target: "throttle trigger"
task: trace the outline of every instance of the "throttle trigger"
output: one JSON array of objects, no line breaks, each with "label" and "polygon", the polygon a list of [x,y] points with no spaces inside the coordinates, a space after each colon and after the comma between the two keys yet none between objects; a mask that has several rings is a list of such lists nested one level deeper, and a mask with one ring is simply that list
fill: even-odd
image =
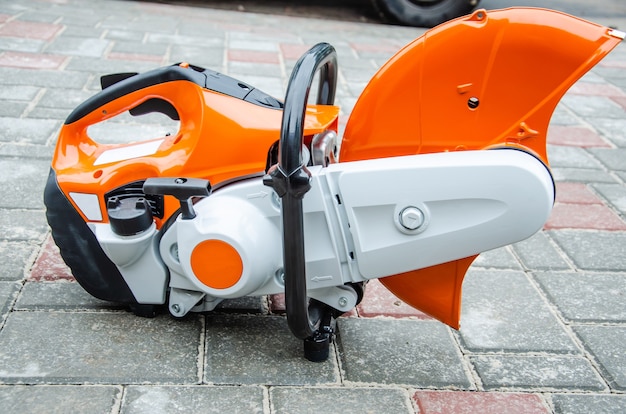
[{"label": "throttle trigger", "polygon": [[143,188],[144,194],[163,195],[171,195],[178,199],[180,203],[182,219],[187,220],[195,218],[196,214],[193,208],[192,197],[205,197],[211,195],[211,185],[208,180],[193,178],[181,178],[148,178],[144,183]]}]

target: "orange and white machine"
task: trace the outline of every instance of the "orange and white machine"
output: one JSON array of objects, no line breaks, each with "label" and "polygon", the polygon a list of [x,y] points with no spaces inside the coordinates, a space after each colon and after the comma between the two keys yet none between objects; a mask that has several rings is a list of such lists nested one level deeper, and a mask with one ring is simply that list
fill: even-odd
[{"label": "orange and white machine", "polygon": [[[521,8],[488,12],[481,10],[434,28],[399,51],[373,78],[355,105],[342,137],[337,136],[339,108],[333,105],[337,75],[336,51],[328,44],[317,44],[296,63],[284,102],[225,75],[184,63],[139,74],[119,74],[102,77],[103,90],[72,111],[61,129],[45,194],[48,221],[62,256],[85,291],[100,299],[129,304],[134,313],[150,316],[163,304],[173,316],[210,311],[223,299],[284,293],[290,330],[304,342],[305,356],[312,361],[326,359],[335,317],[354,308],[362,298],[367,280],[377,278],[401,300],[458,329],[463,276],[475,257],[482,252],[525,239],[541,229],[550,214],[555,195],[546,152],[546,136],[551,115],[564,92],[623,39],[625,34],[559,12]],[[134,116],[157,111],[180,123],[176,133],[145,141],[113,144],[99,143],[90,136],[88,128],[129,111]],[[307,103],[315,75],[318,81],[316,103]]]}]

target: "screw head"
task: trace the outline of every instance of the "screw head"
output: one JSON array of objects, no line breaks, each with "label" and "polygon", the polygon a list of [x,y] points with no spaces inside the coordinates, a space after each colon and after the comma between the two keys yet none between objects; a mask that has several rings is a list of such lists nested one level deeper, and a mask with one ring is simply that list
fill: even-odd
[{"label": "screw head", "polygon": [[469,108],[474,109],[478,107],[480,103],[479,99],[476,97],[471,97],[470,99],[469,97],[468,104],[467,102]]},{"label": "screw head", "polygon": [[347,298],[345,297],[340,297],[338,301],[339,306],[343,308],[343,307],[347,306],[348,302]]},{"label": "screw head", "polygon": [[421,227],[424,223],[425,219],[424,213],[420,209],[416,207],[411,206],[405,208],[400,212],[399,221],[402,226],[408,230],[416,230]]},{"label": "screw head", "polygon": [[174,311],[177,315],[180,312],[181,308],[179,304],[172,304],[171,307],[172,311]]}]

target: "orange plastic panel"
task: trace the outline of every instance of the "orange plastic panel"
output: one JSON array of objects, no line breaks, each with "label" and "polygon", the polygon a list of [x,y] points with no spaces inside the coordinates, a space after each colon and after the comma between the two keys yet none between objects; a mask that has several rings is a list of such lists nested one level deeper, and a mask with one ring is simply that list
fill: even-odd
[{"label": "orange plastic panel", "polygon": [[229,244],[221,240],[212,239],[203,241],[197,244],[192,252],[190,261],[193,272],[200,281],[207,286],[216,289],[225,289],[233,286],[240,280],[243,270],[243,265],[241,257],[235,248]]},{"label": "orange plastic panel", "polygon": [[[192,82],[180,80],[162,83],[144,88],[111,101],[71,124],[65,124],[61,130],[52,164],[62,191],[66,194],[72,192],[98,194],[101,210],[105,213],[104,194],[113,189],[131,182],[153,177],[189,177],[209,179],[213,186],[240,177],[264,172],[268,148],[279,139],[282,111],[253,104],[240,99],[204,89]],[[129,150],[133,144],[100,144],[91,139],[87,133],[89,126],[118,115],[152,98],[158,98],[170,102],[179,113],[180,126],[177,134],[153,140],[159,145],[156,152],[148,156],[130,158],[113,163],[94,165],[99,156],[112,149]],[[337,130],[338,107],[312,105],[307,108],[304,131],[306,135],[313,135],[328,129]],[[165,221],[180,205],[173,197],[165,197]],[[108,218],[103,213],[103,222]],[[157,220],[158,227],[163,223]]]},{"label": "orange plastic panel", "polygon": [[[556,106],[569,87],[619,43],[622,38],[612,35],[610,29],[555,11],[530,8],[520,8],[492,11],[478,10],[470,16],[454,20],[429,31],[403,49],[379,70],[358,100],[347,124],[339,158],[341,162],[424,153],[509,147],[521,148],[536,155],[547,165],[546,142],[549,121]],[[456,261],[381,279],[382,283],[397,296],[407,303],[458,329],[462,279],[473,258],[464,258]]]}]

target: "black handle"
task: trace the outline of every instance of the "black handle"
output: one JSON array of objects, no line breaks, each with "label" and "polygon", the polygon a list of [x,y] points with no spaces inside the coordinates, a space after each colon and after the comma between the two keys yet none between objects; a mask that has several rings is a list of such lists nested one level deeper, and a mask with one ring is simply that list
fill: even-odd
[{"label": "black handle", "polygon": [[315,74],[320,70],[317,100],[317,104],[332,105],[335,97],[337,74],[337,61],[335,49],[327,43],[321,43],[314,46],[299,59],[294,68],[290,78],[287,90],[282,118],[278,165],[270,168],[264,182],[275,190],[282,200],[283,246],[285,281],[285,301],[288,324],[293,334],[300,339],[310,338],[319,330],[324,305],[314,300],[310,305],[307,297],[302,199],[310,187],[310,175],[302,160],[302,150],[305,113],[310,90]]}]

